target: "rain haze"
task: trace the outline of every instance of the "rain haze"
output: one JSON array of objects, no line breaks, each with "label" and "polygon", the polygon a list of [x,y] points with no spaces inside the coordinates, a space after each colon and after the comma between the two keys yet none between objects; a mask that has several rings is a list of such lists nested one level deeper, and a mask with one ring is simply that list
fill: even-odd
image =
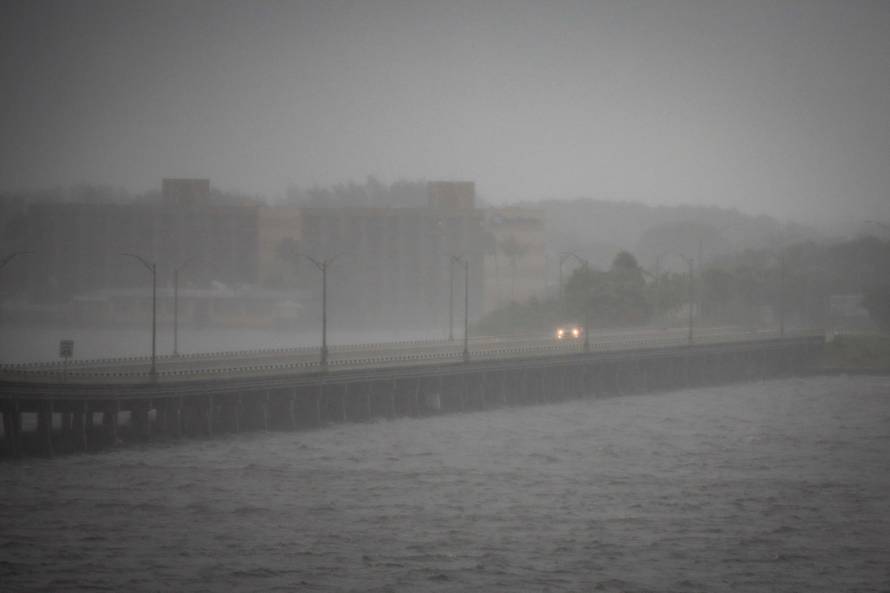
[{"label": "rain haze", "polygon": [[161,177],[207,177],[220,187],[271,196],[282,195],[287,185],[326,185],[373,175],[391,182],[400,178],[473,179],[481,195],[495,203],[544,198],[601,197],[657,204],[712,204],[821,225],[836,219],[890,218],[888,159],[890,155],[890,7],[885,1],[728,2],[656,2],[4,2],[2,24],[3,136],[0,182],[5,190],[98,182],[143,191],[157,186]]},{"label": "rain haze", "polygon": [[890,2],[884,1],[252,1],[4,1],[0,5],[0,477],[0,591],[340,591],[873,592],[889,587],[890,405]]}]

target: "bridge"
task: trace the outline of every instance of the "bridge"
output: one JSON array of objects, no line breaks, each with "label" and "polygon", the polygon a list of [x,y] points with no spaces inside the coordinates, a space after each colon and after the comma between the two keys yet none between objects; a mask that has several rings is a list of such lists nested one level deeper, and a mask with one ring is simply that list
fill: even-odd
[{"label": "bridge", "polygon": [[811,368],[825,341],[821,333],[801,332],[780,337],[771,332],[752,333],[718,328],[701,330],[691,345],[683,329],[601,335],[588,344],[537,337],[511,338],[477,338],[470,340],[470,361],[463,360],[463,344],[441,340],[331,346],[327,365],[321,366],[316,348],[302,348],[205,353],[158,358],[154,375],[147,357],[86,360],[69,363],[32,363],[0,366],[0,412],[3,418],[2,458],[102,450],[126,442],[157,438],[197,437],[251,430],[294,430],[332,423],[488,409],[499,406],[531,404],[580,397],[613,395],[726,383],[804,372]]}]

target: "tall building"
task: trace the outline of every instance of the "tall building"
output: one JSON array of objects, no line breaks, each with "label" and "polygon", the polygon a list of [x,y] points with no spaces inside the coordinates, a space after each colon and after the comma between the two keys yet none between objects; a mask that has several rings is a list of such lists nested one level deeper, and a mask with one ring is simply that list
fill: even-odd
[{"label": "tall building", "polygon": [[548,283],[550,276],[549,264],[546,246],[546,224],[544,211],[540,209],[510,206],[486,210],[485,227],[494,243],[494,249],[488,251],[485,260],[486,289],[485,296],[485,311],[489,311],[513,301],[522,303],[533,297],[544,299],[552,290]]},{"label": "tall building", "polygon": [[304,263],[295,255],[303,233],[303,214],[300,206],[277,205],[261,207],[258,214],[258,245],[257,249],[258,265],[258,281],[262,286],[272,289],[287,289],[296,286],[299,271]]},{"label": "tall building", "polygon": [[31,300],[66,300],[79,293],[98,289],[143,286],[150,283],[150,277],[138,263],[123,257],[122,253],[136,254],[157,264],[159,286],[171,283],[173,270],[189,260],[188,277],[204,281],[214,280],[231,285],[256,283],[257,257],[258,203],[227,203],[213,198],[208,179],[195,180],[164,180],[161,199],[148,197],[130,201],[107,202],[97,201],[46,201],[30,204],[22,217],[24,247],[34,253],[29,262],[27,284]]},{"label": "tall building", "polygon": [[[302,208],[299,217],[299,231],[289,235],[263,228],[259,236],[280,236],[292,240],[292,246],[301,253],[320,259],[338,256],[328,271],[329,310],[339,322],[350,327],[367,326],[396,328],[403,326],[445,327],[449,313],[451,255],[465,257],[470,263],[470,316],[477,317],[482,311],[485,279],[484,264],[485,250],[491,247],[483,227],[483,213],[475,207],[474,185],[470,182],[433,182],[427,188],[427,207],[352,207],[336,208],[314,207]],[[315,308],[321,300],[321,274],[310,264],[303,261],[292,263],[298,271],[297,285],[314,295]],[[463,317],[463,271],[455,266],[455,320]],[[273,214],[262,216],[264,227],[277,217]],[[267,242],[262,251],[269,253],[274,249]]]}]

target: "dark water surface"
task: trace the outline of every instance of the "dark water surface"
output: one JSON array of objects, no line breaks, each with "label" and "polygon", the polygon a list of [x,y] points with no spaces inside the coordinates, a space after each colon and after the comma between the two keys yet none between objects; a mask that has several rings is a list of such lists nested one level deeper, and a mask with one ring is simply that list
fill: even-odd
[{"label": "dark water surface", "polygon": [[312,432],[258,434],[0,465],[0,590],[7,591],[665,591],[833,592],[890,591],[890,378],[798,379],[458,415],[339,426]]}]

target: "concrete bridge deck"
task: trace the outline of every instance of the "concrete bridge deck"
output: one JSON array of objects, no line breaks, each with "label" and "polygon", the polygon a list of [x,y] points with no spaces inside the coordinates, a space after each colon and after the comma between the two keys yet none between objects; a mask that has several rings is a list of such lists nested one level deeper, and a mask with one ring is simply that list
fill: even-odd
[{"label": "concrete bridge deck", "polygon": [[[149,377],[150,357],[134,357],[0,365],[0,379],[20,381],[110,382],[125,383],[149,380],[160,382],[277,374],[314,373],[320,370],[318,348],[300,348],[200,353],[157,357],[157,371],[155,377]],[[405,342],[331,346],[327,371],[386,366],[420,365],[463,361],[463,344],[459,341],[426,340]],[[481,360],[580,353],[585,349],[581,340],[558,341],[550,337],[528,336],[507,338],[488,337],[470,339],[469,349],[472,360]],[[589,350],[595,352],[680,345],[687,344],[687,332],[682,328],[645,332],[598,334],[590,337]],[[761,339],[777,336],[773,331],[748,332],[730,328],[709,328],[697,330],[694,343],[702,344]],[[796,335],[811,335],[811,332],[801,332]]]},{"label": "concrete bridge deck", "polygon": [[292,363],[228,367],[225,371],[203,368],[167,372],[156,380],[146,380],[145,372],[112,374],[86,369],[83,375],[70,374],[63,379],[42,369],[4,369],[0,386],[0,411],[3,417],[2,456],[41,455],[98,450],[131,441],[165,437],[204,436],[246,430],[294,429],[321,426],[333,422],[487,409],[494,406],[528,404],[569,398],[643,392],[755,379],[808,371],[821,351],[824,337],[812,334],[781,338],[712,336],[690,346],[674,335],[659,342],[609,344],[581,353],[579,344],[525,344],[477,351],[469,363],[455,358],[454,352],[383,354],[352,358],[349,363],[323,370],[316,366],[296,366]]}]

